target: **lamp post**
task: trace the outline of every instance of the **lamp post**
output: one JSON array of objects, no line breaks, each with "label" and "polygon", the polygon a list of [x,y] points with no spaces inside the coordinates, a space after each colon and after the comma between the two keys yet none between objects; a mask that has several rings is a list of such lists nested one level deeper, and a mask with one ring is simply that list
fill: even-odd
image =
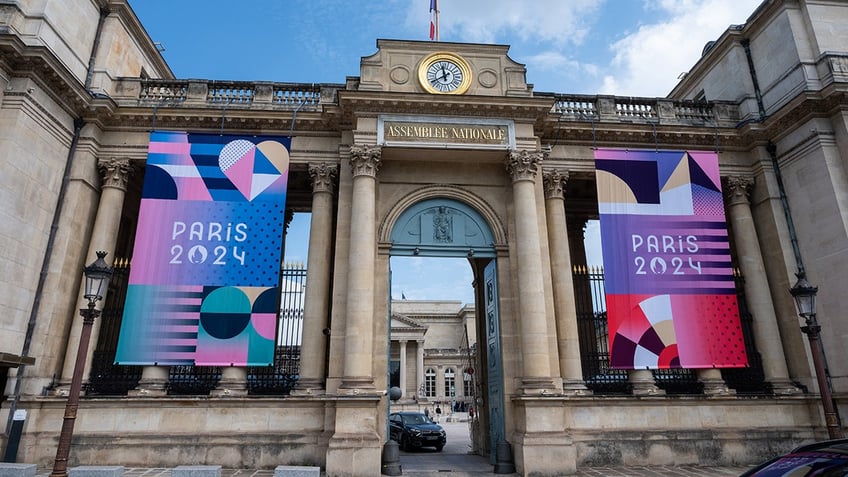
[{"label": "lamp post", "polygon": [[820,334],[821,328],[816,319],[816,296],[818,288],[811,285],[807,280],[803,271],[796,274],[798,280],[790,291],[796,303],[799,315],[805,319],[805,325],[800,328],[808,337],[823,408],[827,430],[830,438],[835,439],[843,437],[839,426],[828,383],[826,379],[820,342]]},{"label": "lamp post", "polygon": [[97,301],[101,300],[113,272],[113,268],[108,266],[104,259],[108,252],[96,251],[97,259],[91,264],[84,268],[85,282],[84,298],[88,300],[88,307],[80,309],[80,313],[83,318],[83,322],[76,359],[73,370],[73,374],[65,410],[63,424],[59,438],[57,451],[50,477],[68,477],[68,461],[74,426],[78,407],[84,368],[90,341],[92,325],[96,317],[100,315],[100,310],[95,309]]}]

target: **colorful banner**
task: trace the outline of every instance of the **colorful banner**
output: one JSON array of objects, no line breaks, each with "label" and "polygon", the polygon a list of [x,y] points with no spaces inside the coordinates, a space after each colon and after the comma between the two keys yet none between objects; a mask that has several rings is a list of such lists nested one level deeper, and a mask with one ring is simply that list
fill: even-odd
[{"label": "colorful banner", "polygon": [[722,196],[717,155],[711,152],[691,151],[654,151],[598,149],[595,153],[595,159],[605,279],[611,367],[619,369],[743,367],[748,365],[738,310]]},{"label": "colorful banner", "polygon": [[273,365],[279,300],[280,267],[289,161],[289,138],[228,136],[179,132],[152,132],[151,136],[125,308],[115,361],[119,364],[164,365],[190,364],[211,366]]}]

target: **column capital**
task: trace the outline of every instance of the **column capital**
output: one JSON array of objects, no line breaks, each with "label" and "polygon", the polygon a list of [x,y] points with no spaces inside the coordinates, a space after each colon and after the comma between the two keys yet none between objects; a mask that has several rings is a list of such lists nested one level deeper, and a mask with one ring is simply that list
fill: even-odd
[{"label": "column capital", "polygon": [[101,174],[102,182],[101,188],[116,188],[126,192],[129,176],[132,171],[132,167],[129,160],[125,158],[121,159],[112,157],[112,158],[99,160],[97,165]]},{"label": "column capital", "polygon": [[539,165],[544,159],[547,154],[543,152],[533,152],[525,150],[510,150],[506,159],[505,164],[507,172],[511,175],[513,182],[524,181],[529,181],[534,182]]},{"label": "column capital", "polygon": [[556,169],[552,169],[550,170],[543,170],[543,180],[546,199],[564,199],[565,186],[569,178],[569,171]]},{"label": "column capital", "polygon": [[312,179],[313,194],[318,193],[333,193],[335,179],[338,173],[338,169],[337,166],[330,166],[325,163],[320,163],[316,164],[310,164],[307,171]]},{"label": "column capital", "polygon": [[350,161],[354,177],[365,175],[375,177],[381,165],[381,147],[368,145],[354,145],[349,148],[351,156]]},{"label": "column capital", "polygon": [[754,184],[754,179],[749,176],[734,175],[736,176],[728,176],[724,177],[725,196],[730,204],[749,204],[749,193]]}]

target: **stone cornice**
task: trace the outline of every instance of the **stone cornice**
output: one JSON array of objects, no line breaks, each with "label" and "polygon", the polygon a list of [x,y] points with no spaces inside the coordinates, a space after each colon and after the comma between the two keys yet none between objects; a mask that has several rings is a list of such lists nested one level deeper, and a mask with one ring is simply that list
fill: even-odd
[{"label": "stone cornice", "polygon": [[91,95],[84,89],[83,84],[44,46],[27,46],[17,36],[0,31],[0,68],[15,76],[29,77],[41,85],[47,94],[71,116],[81,116],[87,107],[91,99]]}]

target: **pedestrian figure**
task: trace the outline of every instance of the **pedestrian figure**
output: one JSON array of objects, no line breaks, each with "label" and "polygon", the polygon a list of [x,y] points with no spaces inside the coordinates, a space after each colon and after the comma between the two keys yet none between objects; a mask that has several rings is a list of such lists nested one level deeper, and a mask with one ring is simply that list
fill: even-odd
[{"label": "pedestrian figure", "polygon": [[429,420],[429,416],[430,418],[429,408],[425,407],[424,412],[425,418],[426,416]]},{"label": "pedestrian figure", "polygon": [[435,409],[436,417],[436,422],[439,422],[442,412],[441,408],[438,405]]}]

